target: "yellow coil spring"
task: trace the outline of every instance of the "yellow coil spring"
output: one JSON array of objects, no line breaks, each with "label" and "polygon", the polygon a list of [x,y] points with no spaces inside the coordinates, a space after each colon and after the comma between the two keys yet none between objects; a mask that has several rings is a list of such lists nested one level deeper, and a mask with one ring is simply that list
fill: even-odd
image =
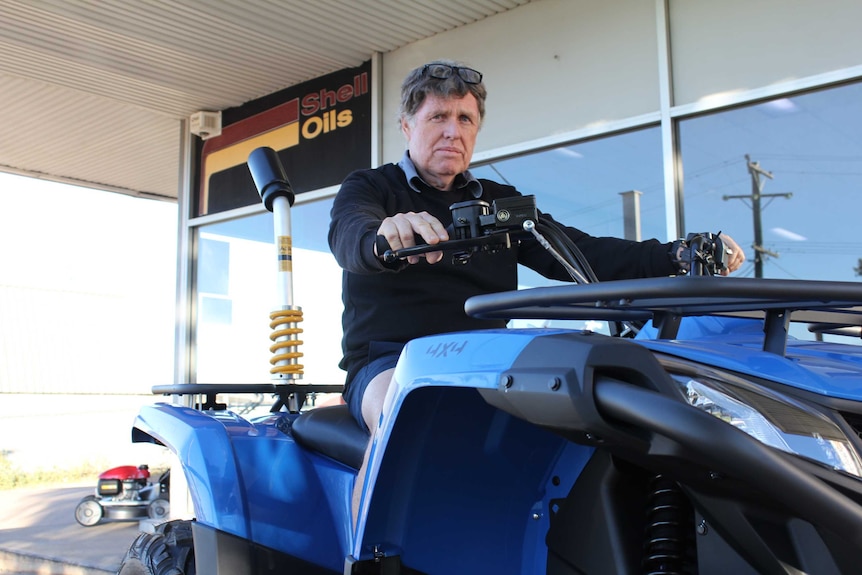
[{"label": "yellow coil spring", "polygon": [[289,326],[302,321],[302,311],[297,309],[289,309],[270,312],[270,328],[274,330],[270,335],[270,339],[275,342],[270,348],[270,352],[274,354],[269,361],[273,366],[270,370],[270,374],[287,374],[302,375],[304,366],[296,363],[290,363],[283,365],[275,365],[283,360],[291,360],[302,357],[304,353],[296,351],[296,348],[304,342],[297,339],[288,339],[281,341],[275,341],[281,337],[295,335],[304,332],[301,328]]}]

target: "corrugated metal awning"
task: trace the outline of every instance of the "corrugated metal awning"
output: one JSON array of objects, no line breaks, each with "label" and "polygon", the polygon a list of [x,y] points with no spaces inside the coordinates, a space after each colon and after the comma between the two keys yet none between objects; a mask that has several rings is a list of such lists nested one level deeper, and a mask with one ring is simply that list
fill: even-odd
[{"label": "corrugated metal awning", "polygon": [[130,2],[126,0],[40,0],[6,0],[0,7],[0,171],[19,173],[142,196],[176,199],[179,182],[180,121],[198,110],[222,110],[339,69],[356,66],[370,57],[525,4],[530,0],[351,0],[204,2],[189,0]]}]

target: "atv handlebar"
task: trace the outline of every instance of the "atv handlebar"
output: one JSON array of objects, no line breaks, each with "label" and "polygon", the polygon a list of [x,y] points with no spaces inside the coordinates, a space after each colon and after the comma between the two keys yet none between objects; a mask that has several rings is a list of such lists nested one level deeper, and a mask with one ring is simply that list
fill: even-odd
[{"label": "atv handlebar", "polygon": [[[465,264],[477,251],[494,252],[510,248],[513,237],[519,240],[532,236],[564,266],[576,283],[590,283],[598,281],[588,262],[577,246],[566,233],[565,228],[549,217],[539,213],[534,195],[499,198],[490,203],[482,200],[471,200],[450,205],[452,223],[447,229],[451,239],[437,244],[424,244],[417,235],[417,245],[393,250],[383,236],[377,235],[376,248],[383,261],[390,264],[409,257],[437,251],[451,252],[454,263]],[[672,244],[673,258],[683,275],[706,276],[718,275],[727,268],[727,252],[718,232],[690,234]]]},{"label": "atv handlebar", "polygon": [[466,263],[475,252],[482,251],[492,252],[511,247],[510,233],[525,233],[523,226],[526,221],[538,222],[539,216],[534,196],[516,196],[494,200],[491,204],[482,200],[473,200],[457,203],[450,206],[453,223],[447,229],[451,239],[437,244],[421,244],[393,251],[382,236],[377,236],[377,248],[384,262],[391,263],[412,256],[437,251],[453,252],[453,260],[457,263]]}]

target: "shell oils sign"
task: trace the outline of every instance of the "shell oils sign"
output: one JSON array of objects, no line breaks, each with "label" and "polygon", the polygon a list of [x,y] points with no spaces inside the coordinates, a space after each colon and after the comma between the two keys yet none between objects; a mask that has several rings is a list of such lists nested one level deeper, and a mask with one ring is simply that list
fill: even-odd
[{"label": "shell oils sign", "polygon": [[290,180],[293,190],[297,194],[338,184],[350,171],[371,166],[371,128],[370,61],[356,68],[345,69],[221,112],[223,125],[221,135],[205,140],[199,150],[198,192],[193,214],[200,216],[255,204],[261,202],[246,165],[249,153],[257,147],[268,146],[276,150]]}]

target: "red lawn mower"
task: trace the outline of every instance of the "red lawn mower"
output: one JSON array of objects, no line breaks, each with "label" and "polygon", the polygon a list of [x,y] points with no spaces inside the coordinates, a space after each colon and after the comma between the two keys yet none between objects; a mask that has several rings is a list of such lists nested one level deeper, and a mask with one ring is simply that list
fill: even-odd
[{"label": "red lawn mower", "polygon": [[95,495],[88,495],[79,502],[75,510],[75,520],[84,527],[94,526],[104,520],[136,520],[144,518],[159,519],[167,519],[170,511],[169,496],[170,469],[161,474],[157,482],[150,482],[150,472],[147,464],[138,466],[121,466],[110,469],[99,475]]}]

